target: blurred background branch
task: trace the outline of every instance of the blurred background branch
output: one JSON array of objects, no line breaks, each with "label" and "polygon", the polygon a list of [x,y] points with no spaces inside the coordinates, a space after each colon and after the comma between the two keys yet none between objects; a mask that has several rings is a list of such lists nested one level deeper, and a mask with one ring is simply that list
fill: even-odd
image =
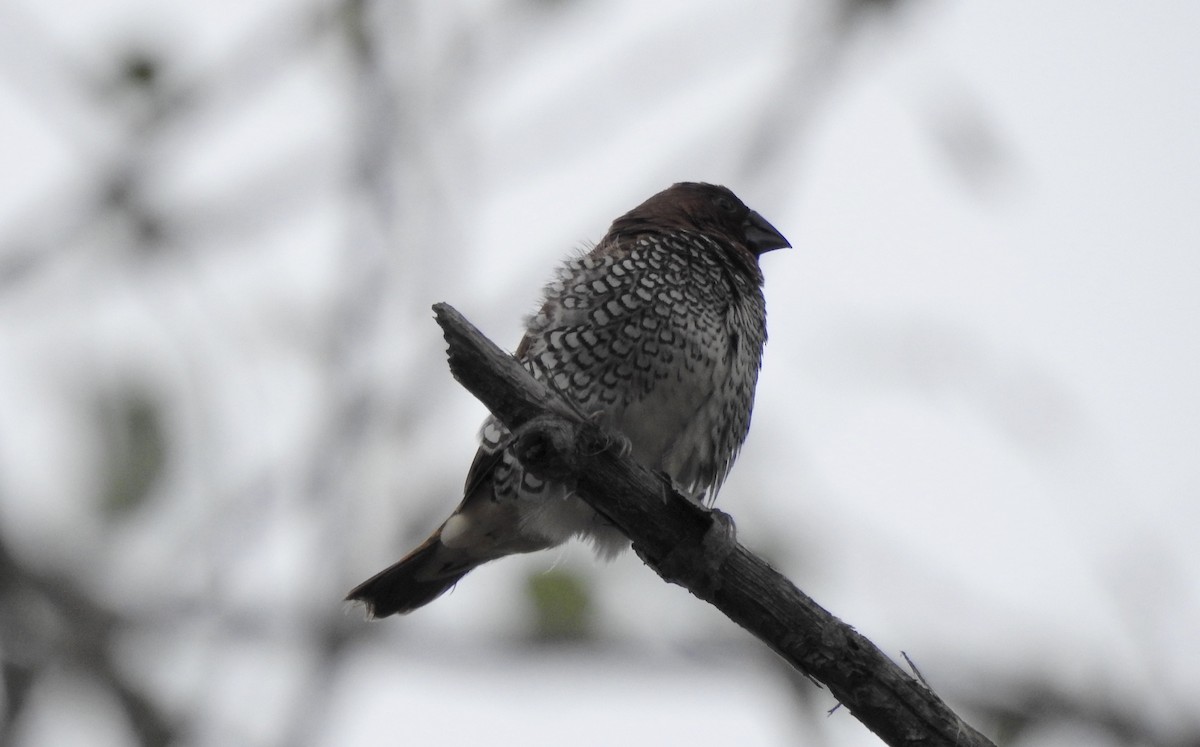
[{"label": "blurred background branch", "polygon": [[[1127,392],[1184,392],[1196,368],[1184,336],[1157,320],[1193,319],[1191,244],[1172,235],[1127,241],[1113,209],[1098,217],[1079,163],[1119,167],[1146,168],[1139,142],[1191,153],[1165,129],[1125,142],[1125,106],[1061,106],[1065,93],[1111,90],[1090,67],[987,44],[1005,24],[946,4],[917,0],[661,4],[528,0],[253,3],[230,7],[14,2],[0,8],[0,638],[3,743],[332,745],[394,737],[399,712],[414,739],[464,708],[493,708],[489,740],[539,743],[521,724],[589,716],[552,698],[575,687],[626,704],[632,722],[653,692],[656,718],[683,738],[709,686],[742,743],[863,743],[825,713],[834,704],[681,600],[662,595],[634,560],[600,568],[579,551],[489,567],[425,615],[368,627],[338,606],[348,584],[421,534],[456,500],[482,410],[446,377],[429,304],[453,301],[498,339],[513,339],[552,263],[641,198],[681,178],[726,182],[801,239],[801,253],[767,268],[772,333],[753,437],[721,500],[747,539],[883,643],[912,652],[940,691],[988,734],[1005,729],[1010,744],[1200,744],[1200,724],[1188,706],[1200,686],[1167,652],[1193,641],[1200,600],[1183,541],[1197,480],[1143,464],[1181,464],[1137,417],[1196,412],[1194,397],[1159,411]],[[1132,176],[1116,194],[1141,231],[1156,230],[1183,187],[1150,192]],[[1014,638],[950,638],[904,611],[941,602],[961,630],[991,619]],[[1163,494],[1165,520],[1127,521],[1129,495]],[[1014,91],[972,59],[1036,66]],[[854,574],[855,563],[898,570],[880,587]],[[1045,142],[1068,109],[1090,125]],[[1004,540],[991,567],[988,540],[961,529],[983,525]],[[617,724],[591,729],[579,744],[618,741]],[[1053,158],[1079,148],[1058,194]],[[1058,49],[1049,23],[1021,49]],[[1098,590],[1086,604],[1061,600],[1094,576]],[[701,739],[718,739],[724,722],[707,710]],[[1102,242],[1108,237],[1142,250],[1134,262]],[[1155,35],[1142,49],[1193,49]],[[908,199],[924,194],[945,213],[923,212]],[[1101,14],[1070,21],[1081,39]],[[1073,535],[1095,539],[1087,551],[1070,550]],[[1012,27],[1034,36],[1043,25],[1024,19]],[[1145,23],[1160,36],[1185,22]],[[966,537],[960,545],[932,545],[929,537]],[[1080,245],[1087,261],[1051,250]],[[1071,85],[1047,89],[1060,71]]]}]

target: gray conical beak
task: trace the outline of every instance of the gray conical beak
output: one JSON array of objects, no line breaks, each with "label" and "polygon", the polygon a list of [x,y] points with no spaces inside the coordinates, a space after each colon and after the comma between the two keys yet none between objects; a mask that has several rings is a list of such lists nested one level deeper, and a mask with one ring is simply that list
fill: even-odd
[{"label": "gray conical beak", "polygon": [[743,226],[747,244],[756,256],[772,250],[783,248],[791,248],[791,244],[782,234],[760,215],[754,211],[750,211],[745,220]]}]

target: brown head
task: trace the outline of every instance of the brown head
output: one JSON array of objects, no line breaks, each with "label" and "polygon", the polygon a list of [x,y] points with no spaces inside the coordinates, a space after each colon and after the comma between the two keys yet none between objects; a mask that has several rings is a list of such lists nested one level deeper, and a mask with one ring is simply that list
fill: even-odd
[{"label": "brown head", "polygon": [[667,232],[675,230],[701,233],[724,240],[747,252],[755,258],[768,251],[791,246],[785,237],[759,214],[749,208],[731,191],[723,186],[691,182],[680,182],[655,195],[613,222],[608,235],[615,237],[624,237],[650,232]]}]

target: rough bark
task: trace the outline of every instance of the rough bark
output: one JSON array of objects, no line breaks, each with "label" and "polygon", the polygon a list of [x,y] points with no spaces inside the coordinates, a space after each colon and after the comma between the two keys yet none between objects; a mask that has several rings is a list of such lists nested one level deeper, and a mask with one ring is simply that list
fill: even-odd
[{"label": "rough bark", "polygon": [[994,744],[956,715],[929,687],[900,668],[865,637],[818,605],[787,579],[737,542],[728,515],[699,506],[673,490],[670,481],[623,456],[622,438],[604,432],[543,383],[533,379],[514,358],[497,347],[448,304],[436,304],[433,309],[447,339],[450,369],[457,380],[488,407],[518,438],[517,449],[524,466],[538,476],[574,482],[576,494],[629,536],[639,557],[665,580],[680,585],[710,604],[765,643],[799,671],[825,685],[843,706],[888,745],[939,745],[963,747]]}]

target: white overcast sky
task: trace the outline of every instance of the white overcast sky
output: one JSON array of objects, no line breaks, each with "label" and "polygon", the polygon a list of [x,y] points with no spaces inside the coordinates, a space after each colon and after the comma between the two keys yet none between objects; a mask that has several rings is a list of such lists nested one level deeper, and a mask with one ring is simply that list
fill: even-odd
[{"label": "white overcast sky", "polygon": [[[895,656],[907,650],[931,679],[968,688],[968,675],[1053,680],[1066,689],[1095,688],[1169,725],[1200,699],[1200,133],[1200,3],[926,3],[859,37],[786,161],[771,164],[766,178],[739,183],[736,115],[775,83],[771,62],[795,44],[787,1],[567,3],[551,38],[498,27],[494,64],[446,131],[472,148],[472,184],[453,197],[463,216],[444,251],[459,273],[411,290],[416,307],[449,300],[503,344],[511,342],[557,257],[601,235],[613,217],[674,180],[724,182],[780,229],[796,248],[765,257],[770,335],[751,436],[720,498],[748,545],[773,554],[798,585]],[[402,719],[412,734],[462,743],[607,745],[651,727],[701,743],[798,744],[783,684],[744,664],[691,667],[666,653],[688,636],[731,635],[723,621],[625,558],[590,575],[619,579],[601,591],[605,621],[653,653],[605,668],[583,658],[526,663],[488,649],[520,622],[506,595],[518,572],[562,562],[588,568],[584,553],[573,551],[484,568],[431,608],[382,630],[379,645],[347,658],[323,738],[328,745],[378,743]],[[209,327],[187,298],[218,292],[230,320],[254,319],[265,309],[320,307],[338,216],[311,214],[181,278],[156,278],[136,300],[121,283],[93,283],[83,262],[0,301],[0,512],[17,545],[52,558],[55,538],[94,539],[74,499],[96,467],[72,427],[70,384],[89,365],[114,371],[125,354],[180,377],[176,344],[238,354],[220,325]],[[166,39],[199,70],[281,6],[277,3],[54,2],[27,7],[84,61],[124,34]],[[329,149],[344,116],[319,95],[328,80],[310,65],[177,171],[168,189],[214,191],[242,164],[305,145]],[[73,178],[80,155],[29,106],[27,94],[0,77],[0,222],[20,220],[35,197]],[[413,470],[466,471],[480,410],[447,376],[432,321],[397,341],[398,357],[429,358],[426,385],[453,404],[428,443],[395,458]],[[232,388],[226,414],[282,452],[305,424],[305,374],[273,346],[253,366],[271,384]],[[245,671],[232,666],[206,707],[258,735],[243,697],[262,679],[285,682],[292,659],[285,654]],[[284,531],[261,551],[283,579],[305,575],[304,543]],[[815,737],[841,746],[878,743],[844,712]],[[164,341],[156,313],[183,318],[196,340]],[[381,540],[353,557],[364,575],[391,561]],[[972,147],[985,153],[982,178],[946,154]],[[699,154],[678,144],[680,133],[711,130],[712,146]],[[1041,734],[1035,744],[1079,744],[1079,733]],[[86,708],[79,721],[37,726],[46,729],[89,729]],[[93,136],[101,153],[113,136],[100,121]],[[438,22],[437,3],[424,3],[421,18]],[[980,144],[953,142],[963,131],[985,138]],[[184,510],[174,537],[189,534]],[[598,722],[597,702],[616,715]],[[266,332],[246,328],[244,345]]]}]

